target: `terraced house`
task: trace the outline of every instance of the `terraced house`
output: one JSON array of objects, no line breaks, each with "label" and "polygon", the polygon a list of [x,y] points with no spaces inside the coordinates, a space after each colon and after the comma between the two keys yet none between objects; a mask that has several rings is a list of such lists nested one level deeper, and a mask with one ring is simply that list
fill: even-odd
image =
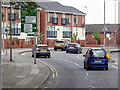
[{"label": "terraced house", "polygon": [[41,17],[40,32],[44,34],[45,34],[43,41],[44,44],[48,44],[49,46],[53,46],[54,42],[57,40],[69,40],[70,42],[71,38],[70,40],[71,35],[75,33],[77,35],[77,39],[80,40],[85,40],[85,16],[86,14],[80,11],[73,7],[69,6],[64,6],[57,2],[39,2],[41,3],[37,3],[41,6],[42,10],[39,12],[41,12],[40,19]]},{"label": "terraced house", "polygon": [[[60,3],[51,1],[49,2],[37,2],[40,7],[40,8],[37,9],[37,26],[38,32],[44,34],[43,43],[44,44],[48,44],[49,46],[53,46],[55,41],[58,40],[69,40],[70,42],[71,38],[70,40],[71,35],[75,33],[77,35],[77,39],[80,40],[85,40],[85,16],[86,14],[80,11],[75,8],[74,7],[61,5]],[[12,11],[12,27],[13,48],[20,48],[33,47],[34,45],[34,33],[25,33],[21,32],[21,10],[16,8],[15,7]],[[2,23],[2,27],[6,28],[3,31],[6,29],[8,29],[9,32],[10,22],[10,7],[9,3],[5,3],[5,4],[2,11],[3,11],[5,16],[3,18]],[[5,34],[3,34],[3,42],[6,49],[6,41]],[[7,47],[10,48],[10,44],[9,35],[8,36],[7,43],[8,43]]]}]

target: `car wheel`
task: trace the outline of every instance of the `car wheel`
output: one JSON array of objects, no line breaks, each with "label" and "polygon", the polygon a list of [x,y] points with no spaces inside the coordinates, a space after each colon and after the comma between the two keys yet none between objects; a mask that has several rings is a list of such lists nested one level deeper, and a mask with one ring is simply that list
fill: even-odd
[{"label": "car wheel", "polygon": [[54,51],[57,51],[57,49],[54,49]]},{"label": "car wheel", "polygon": [[68,53],[68,51],[65,52]]},{"label": "car wheel", "polygon": [[87,64],[85,67],[86,67],[86,70],[90,70],[90,66],[89,68]]},{"label": "car wheel", "polygon": [[50,55],[47,57],[50,58]]},{"label": "car wheel", "polygon": [[76,51],[76,55],[77,54],[81,53],[78,51],[80,50]]},{"label": "car wheel", "polygon": [[86,69],[86,66],[84,61],[84,69]]}]

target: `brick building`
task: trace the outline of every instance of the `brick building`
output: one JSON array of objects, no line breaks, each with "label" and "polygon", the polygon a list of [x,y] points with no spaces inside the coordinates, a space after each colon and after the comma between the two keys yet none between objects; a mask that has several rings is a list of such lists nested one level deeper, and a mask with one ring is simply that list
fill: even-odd
[{"label": "brick building", "polygon": [[120,25],[116,31],[115,32],[116,46],[119,47],[120,47]]},{"label": "brick building", "polygon": [[[92,44],[90,45],[95,44],[95,40],[96,41],[93,36],[92,34],[94,31],[94,29],[97,29],[99,33],[100,37],[101,35],[101,40],[99,46],[102,45],[103,45],[104,39],[104,24],[89,24],[91,25],[86,25],[86,40],[87,44]],[[106,47],[115,47],[116,45],[116,40],[115,37],[116,39],[115,32],[118,28],[118,25],[116,24],[106,24],[106,36],[105,40],[106,44]]]},{"label": "brick building", "polygon": [[86,14],[80,11],[73,7],[69,6],[64,6],[57,2],[41,2],[37,4],[40,5],[42,9],[40,15],[41,20],[40,29],[41,27],[40,32],[43,32],[41,33],[45,34],[43,41],[44,44],[47,44],[52,47],[53,46],[55,41],[58,40],[69,40],[70,42],[70,38],[73,33],[75,33],[77,35],[77,39],[81,40],[85,40],[85,16]]}]

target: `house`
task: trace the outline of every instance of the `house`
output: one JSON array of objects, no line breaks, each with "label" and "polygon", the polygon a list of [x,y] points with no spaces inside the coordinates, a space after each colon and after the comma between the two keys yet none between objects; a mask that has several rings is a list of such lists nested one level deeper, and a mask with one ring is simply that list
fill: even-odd
[{"label": "house", "polygon": [[[85,16],[86,14],[82,12],[71,6],[65,6],[60,4],[60,3],[52,1],[53,2],[49,1],[50,2],[37,2],[37,4],[42,8],[38,8],[37,11],[37,27],[38,33],[40,33],[44,34],[43,43],[44,44],[48,44],[49,46],[53,46],[55,41],[58,40],[69,40],[70,42],[71,38],[70,40],[71,35],[75,33],[77,35],[77,39],[80,40],[85,40]],[[12,30],[12,42],[13,48],[20,48],[33,47],[34,45],[34,33],[27,33],[21,32],[21,9],[15,8],[13,9],[12,10]],[[6,12],[4,13],[5,17],[3,17],[2,23],[5,23],[2,25],[4,32],[6,28],[9,32],[10,22],[10,7],[9,3],[6,2],[4,6],[4,10],[2,10],[2,11]],[[6,45],[6,41],[5,34],[3,34],[3,41],[4,45]],[[8,44],[8,48],[10,48],[10,41],[9,39],[10,37],[8,33],[8,38],[7,40]],[[1,8],[3,9],[3,7]]]},{"label": "house", "polygon": [[42,9],[40,12],[40,17],[41,19],[40,24],[41,22],[40,27],[40,32],[44,34],[43,42],[44,44],[48,44],[49,46],[53,46],[55,41],[58,40],[70,40],[68,41],[72,40],[70,38],[73,33],[75,33],[77,35],[77,39],[81,40],[85,40],[85,16],[86,14],[82,12],[71,6],[66,6],[59,4],[61,3],[55,2],[41,2],[37,4],[40,5]]},{"label": "house", "polygon": [[[90,44],[88,43],[95,44],[93,43],[95,40],[92,34],[96,28],[98,32],[101,37],[100,45],[103,45],[104,40],[104,24],[90,24],[86,25],[86,40],[88,44]],[[105,40],[106,46],[113,47],[111,46],[116,46],[115,33],[116,29],[118,28],[118,24],[106,24],[106,28],[105,26],[106,31],[106,35],[105,36],[106,36]]]},{"label": "house", "polygon": [[115,36],[116,46],[119,47],[120,47],[120,24],[118,28],[115,32]]},{"label": "house", "polygon": [[[27,33],[21,32],[21,9],[15,8],[15,6],[12,10],[12,47],[15,48],[21,48],[34,47],[34,33]],[[2,33],[3,31],[2,39],[2,43],[4,43],[3,46],[3,48],[6,48],[6,40],[7,40],[7,45],[8,43],[7,48],[10,48],[10,36],[9,32],[10,34],[10,28],[9,30],[10,26],[10,4],[7,2],[6,1],[4,5],[2,5],[2,14],[4,14],[4,17],[2,17]],[[39,32],[40,30],[40,19],[41,18],[37,19],[37,28]],[[42,9],[38,8],[37,11],[37,17],[40,17],[40,10]],[[6,30],[8,30],[8,35],[7,39],[6,38]]]}]

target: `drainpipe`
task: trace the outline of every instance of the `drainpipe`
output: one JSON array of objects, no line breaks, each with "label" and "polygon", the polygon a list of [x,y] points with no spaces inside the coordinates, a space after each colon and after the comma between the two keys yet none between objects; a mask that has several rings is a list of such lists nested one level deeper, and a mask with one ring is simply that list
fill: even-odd
[{"label": "drainpipe", "polygon": [[46,29],[45,34],[46,44],[47,46],[47,26],[48,28],[47,23],[47,12],[45,12],[45,19]]}]

